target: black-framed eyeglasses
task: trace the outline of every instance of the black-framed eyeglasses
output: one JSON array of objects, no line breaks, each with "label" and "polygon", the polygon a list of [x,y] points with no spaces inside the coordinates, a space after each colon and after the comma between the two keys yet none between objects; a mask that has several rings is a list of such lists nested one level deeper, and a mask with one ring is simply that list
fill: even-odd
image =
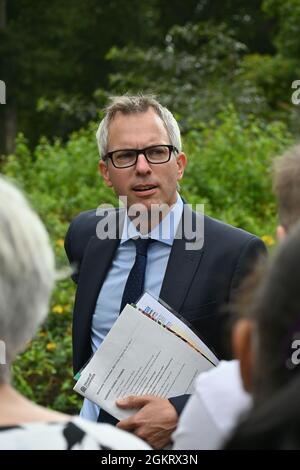
[{"label": "black-framed eyeglasses", "polygon": [[103,158],[104,161],[110,158],[113,165],[117,168],[126,168],[136,165],[139,154],[143,154],[148,162],[148,163],[153,164],[162,164],[167,162],[170,160],[172,152],[178,153],[178,149],[172,145],[153,145],[155,146],[150,146],[143,149],[122,149],[110,152],[106,154]]}]

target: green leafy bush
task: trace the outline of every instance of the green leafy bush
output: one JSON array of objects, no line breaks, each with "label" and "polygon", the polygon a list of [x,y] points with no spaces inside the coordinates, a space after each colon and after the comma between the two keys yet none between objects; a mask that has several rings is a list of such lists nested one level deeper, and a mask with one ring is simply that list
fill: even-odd
[{"label": "green leafy bush", "polygon": [[276,210],[274,197],[272,193],[271,181],[272,165],[274,156],[280,154],[291,142],[291,138],[283,124],[279,122],[265,123],[251,115],[246,118],[241,119],[231,105],[227,110],[219,113],[216,119],[206,124],[198,124],[202,131],[191,131],[184,142],[185,150],[189,156],[189,160],[183,185],[183,191],[187,199],[206,203],[206,213],[262,236],[274,232]]}]

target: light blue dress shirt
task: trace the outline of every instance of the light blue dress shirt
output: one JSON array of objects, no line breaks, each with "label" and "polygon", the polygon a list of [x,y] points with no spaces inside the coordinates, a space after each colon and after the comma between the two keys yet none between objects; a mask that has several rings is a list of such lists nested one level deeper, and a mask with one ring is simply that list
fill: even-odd
[{"label": "light blue dress shirt", "polygon": [[[91,346],[94,354],[110,330],[118,317],[122,296],[128,276],[135,261],[136,251],[135,245],[131,239],[140,235],[133,224],[127,216],[125,220],[120,244],[115,254],[111,267],[100,291],[93,316],[91,331]],[[156,297],[159,297],[160,292],[172,246],[178,225],[182,216],[183,208],[183,203],[181,198],[177,192],[177,198],[176,203],[171,210],[155,228],[146,236],[158,241],[149,245],[147,256],[147,262],[145,275],[144,290]],[[84,418],[93,421],[97,421],[100,409],[99,406],[84,398],[83,406],[79,415]]]}]

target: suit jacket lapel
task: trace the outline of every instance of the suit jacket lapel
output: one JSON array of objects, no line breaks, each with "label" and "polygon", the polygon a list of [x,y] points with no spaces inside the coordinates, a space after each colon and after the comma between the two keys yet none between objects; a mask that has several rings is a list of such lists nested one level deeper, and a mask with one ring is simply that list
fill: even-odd
[{"label": "suit jacket lapel", "polygon": [[[195,213],[185,204],[183,214],[174,240],[169,259],[165,275],[160,294],[160,298],[176,311],[179,313],[183,305],[194,277],[195,273],[198,268],[204,249],[203,245],[204,241],[204,215]],[[195,234],[194,241],[191,237],[192,230]]]},{"label": "suit jacket lapel", "polygon": [[84,311],[87,313],[93,313],[97,297],[103,283],[108,270],[110,266],[115,252],[119,244],[120,240],[111,240],[107,239],[101,241],[95,236],[91,238],[91,239],[87,247],[85,255],[82,264],[78,284],[78,298],[83,298],[85,305]]},{"label": "suit jacket lapel", "polygon": [[99,292],[102,286],[113,259],[115,253],[119,245],[120,241],[119,233],[122,233],[122,228],[124,220],[123,216],[120,225],[120,231],[115,239],[108,239],[100,240],[97,236],[93,236],[86,247],[79,274],[74,310],[73,326],[74,350],[74,368],[76,372],[88,359],[91,353],[90,344],[91,322]]}]

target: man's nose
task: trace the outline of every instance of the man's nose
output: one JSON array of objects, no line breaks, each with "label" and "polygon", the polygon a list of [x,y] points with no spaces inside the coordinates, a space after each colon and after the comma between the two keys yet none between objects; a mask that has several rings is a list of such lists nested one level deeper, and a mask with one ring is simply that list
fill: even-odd
[{"label": "man's nose", "polygon": [[145,174],[151,172],[152,170],[144,154],[142,153],[141,152],[138,156],[135,168],[136,172]]}]

